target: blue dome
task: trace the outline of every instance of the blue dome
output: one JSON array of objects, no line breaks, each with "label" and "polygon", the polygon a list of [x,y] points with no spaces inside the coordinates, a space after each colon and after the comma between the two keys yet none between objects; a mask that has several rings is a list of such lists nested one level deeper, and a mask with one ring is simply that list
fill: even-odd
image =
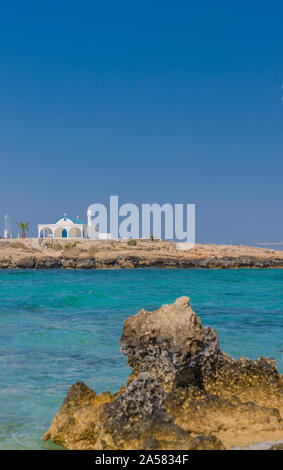
[{"label": "blue dome", "polygon": [[75,224],[84,224],[84,222],[79,219],[77,219],[69,217],[61,217],[55,222],[56,224],[59,220],[64,219],[64,220],[68,220],[72,221]]}]

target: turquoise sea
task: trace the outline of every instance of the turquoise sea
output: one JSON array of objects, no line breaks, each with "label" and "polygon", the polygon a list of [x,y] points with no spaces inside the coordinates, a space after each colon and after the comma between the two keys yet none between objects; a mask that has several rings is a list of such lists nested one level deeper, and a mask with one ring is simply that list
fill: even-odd
[{"label": "turquoise sea", "polygon": [[276,357],[279,371],[283,372],[283,270],[268,270],[242,269],[236,270],[139,269],[135,270],[100,270],[86,271],[56,270],[36,271],[28,270],[0,271],[0,449],[42,449],[56,447],[51,444],[43,442],[41,438],[58,410],[69,387],[76,381],[82,381],[99,393],[105,390],[115,391],[126,382],[129,372],[126,359],[120,352],[119,343],[123,322],[127,316],[137,313],[141,308],[154,309],[165,303],[172,303],[178,296],[189,295],[193,308],[200,317],[204,325],[210,325],[218,330],[221,348],[237,359],[241,355],[254,359],[261,355]]}]

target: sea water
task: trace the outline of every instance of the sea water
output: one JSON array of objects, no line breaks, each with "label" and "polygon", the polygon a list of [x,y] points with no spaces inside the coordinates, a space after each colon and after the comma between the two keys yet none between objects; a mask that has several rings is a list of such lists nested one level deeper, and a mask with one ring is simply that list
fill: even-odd
[{"label": "sea water", "polygon": [[77,381],[82,381],[99,393],[106,390],[115,391],[125,384],[130,371],[126,359],[120,351],[119,341],[124,320],[144,308],[150,310],[155,309],[165,303],[173,303],[178,296],[190,296],[192,308],[200,317],[203,325],[210,325],[218,331],[221,348],[235,358],[242,355],[255,360],[260,355],[276,358],[279,371],[283,372],[283,270],[275,269],[265,270],[249,269],[227,270],[199,269],[137,269],[133,270],[41,270],[14,270],[0,271],[0,449],[40,449],[56,447],[52,444],[43,442],[42,437],[60,407],[69,387]]}]

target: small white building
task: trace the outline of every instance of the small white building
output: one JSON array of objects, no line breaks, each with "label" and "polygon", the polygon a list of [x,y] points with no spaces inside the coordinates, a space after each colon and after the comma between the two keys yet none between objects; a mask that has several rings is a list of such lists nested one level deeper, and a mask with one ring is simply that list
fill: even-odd
[{"label": "small white building", "polygon": [[38,224],[38,238],[41,239],[103,239],[111,239],[112,237],[110,233],[101,233],[97,228],[90,225],[90,221],[87,226],[82,220],[67,217],[65,213],[63,218],[58,219],[56,223],[52,224]]},{"label": "small white building", "polygon": [[87,238],[87,225],[83,222],[78,219],[71,218],[64,215],[64,217],[58,219],[56,223],[52,224],[38,224],[38,238],[50,238],[54,239],[69,238],[74,238],[78,239]]}]

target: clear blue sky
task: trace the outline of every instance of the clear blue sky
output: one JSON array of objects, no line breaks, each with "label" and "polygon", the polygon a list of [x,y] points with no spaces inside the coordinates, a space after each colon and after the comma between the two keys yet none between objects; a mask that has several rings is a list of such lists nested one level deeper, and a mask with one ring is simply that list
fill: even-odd
[{"label": "clear blue sky", "polygon": [[283,101],[283,1],[258,2],[252,1],[142,1],[13,1],[1,1],[0,22],[0,143],[1,166],[0,189],[0,210],[1,224],[5,213],[10,214],[13,221],[31,221],[34,236],[36,223],[53,222],[66,211],[71,216],[85,217],[86,207],[93,202],[107,202],[110,195],[119,195],[121,203],[196,202],[196,241],[252,243],[283,240],[282,182],[283,168]]}]

